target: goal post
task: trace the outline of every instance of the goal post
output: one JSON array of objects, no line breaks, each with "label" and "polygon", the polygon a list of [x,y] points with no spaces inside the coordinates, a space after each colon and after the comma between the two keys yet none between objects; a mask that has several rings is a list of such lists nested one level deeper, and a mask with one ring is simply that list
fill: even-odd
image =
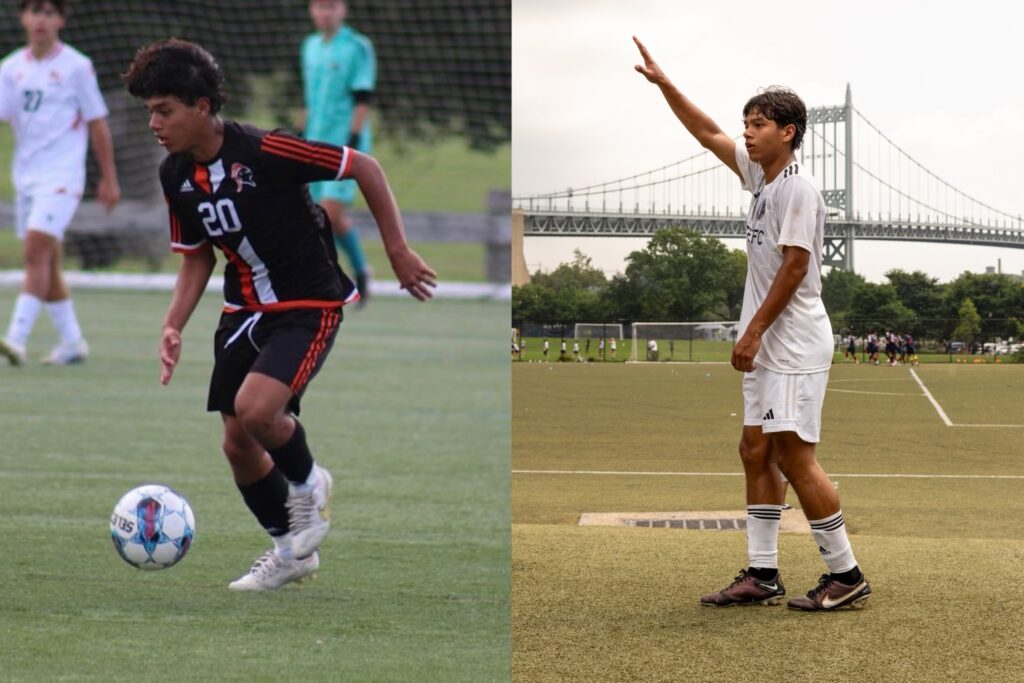
[{"label": "goal post", "polygon": [[736,340],[739,321],[703,321],[699,322],[638,322],[631,325],[632,343],[630,355],[631,362],[658,362],[727,361]]}]

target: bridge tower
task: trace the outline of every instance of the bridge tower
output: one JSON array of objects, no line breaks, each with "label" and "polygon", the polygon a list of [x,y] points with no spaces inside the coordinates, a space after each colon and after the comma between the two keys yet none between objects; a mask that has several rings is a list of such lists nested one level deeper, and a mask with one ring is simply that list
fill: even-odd
[{"label": "bridge tower", "polygon": [[[821,182],[823,198],[832,220],[842,215],[848,225],[847,234],[840,237],[826,237],[824,243],[823,264],[851,272],[854,268],[853,248],[854,244],[853,222],[853,112],[851,88],[848,82],[846,90],[845,104],[837,107],[819,107],[808,110],[808,126],[801,149],[801,163],[810,166],[812,174]],[[841,122],[843,131],[843,142],[839,143],[839,126]],[[840,149],[844,160],[842,171],[839,164]],[[825,142],[831,140],[831,154]]]}]

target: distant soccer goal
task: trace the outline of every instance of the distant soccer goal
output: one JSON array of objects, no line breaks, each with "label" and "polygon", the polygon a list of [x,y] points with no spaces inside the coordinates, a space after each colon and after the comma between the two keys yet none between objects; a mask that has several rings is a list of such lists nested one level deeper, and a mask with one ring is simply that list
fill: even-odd
[{"label": "distant soccer goal", "polygon": [[607,339],[613,337],[623,340],[623,324],[599,323],[576,323],[574,327],[574,339]]},{"label": "distant soccer goal", "polygon": [[739,321],[708,321],[679,323],[657,322],[641,322],[632,324],[632,345],[630,357],[631,362],[687,362],[707,360],[711,361],[718,360],[727,361],[731,355],[732,347],[736,340]]}]

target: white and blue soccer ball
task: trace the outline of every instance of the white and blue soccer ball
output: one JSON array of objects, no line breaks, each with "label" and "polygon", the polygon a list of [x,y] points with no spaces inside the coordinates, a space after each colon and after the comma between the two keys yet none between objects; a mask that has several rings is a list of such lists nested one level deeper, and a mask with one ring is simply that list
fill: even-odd
[{"label": "white and blue soccer ball", "polygon": [[185,498],[167,486],[158,484],[150,484],[137,487],[127,492],[116,504],[110,519],[110,531],[114,546],[121,558],[130,564],[141,569],[152,570],[164,569],[173,566],[185,556],[191,546],[195,533],[195,519],[191,508]]}]

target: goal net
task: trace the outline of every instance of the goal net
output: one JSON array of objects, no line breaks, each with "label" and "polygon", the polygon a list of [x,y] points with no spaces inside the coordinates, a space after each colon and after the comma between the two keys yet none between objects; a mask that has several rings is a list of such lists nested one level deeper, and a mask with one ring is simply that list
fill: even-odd
[{"label": "goal net", "polygon": [[574,339],[607,339],[613,337],[620,340],[623,339],[623,324],[595,323],[576,323],[574,327]]},{"label": "goal net", "polygon": [[739,321],[708,321],[679,323],[661,322],[641,322],[632,324],[632,344],[630,358],[632,362],[699,361],[713,361],[728,360],[736,337]]},{"label": "goal net", "polygon": [[[87,267],[104,267],[125,256],[124,249],[141,250],[145,259],[162,259],[167,250],[166,212],[156,170],[164,155],[148,129],[145,109],[126,93],[120,79],[140,46],[172,36],[200,43],[214,55],[223,70],[228,99],[223,115],[267,128],[296,129],[303,102],[299,56],[302,40],[313,31],[308,0],[178,0],[169,3],[146,0],[92,0],[69,3],[68,23],[60,38],[91,57],[107,105],[124,204],[111,216],[90,209],[98,178],[97,166],[90,153],[85,201],[69,233],[69,257],[80,257]],[[477,152],[507,147],[511,128],[511,8],[508,0],[419,0],[350,0],[347,23],[373,41],[377,59],[377,79],[373,107],[375,156],[391,149],[390,156],[400,160],[388,174],[418,174],[409,180],[425,198],[439,185],[454,185],[482,175]],[[6,52],[26,43],[16,1],[0,6],[0,33]],[[0,202],[10,205],[10,130],[6,125],[0,128],[0,190]],[[460,208],[410,206],[406,191],[402,210],[487,213],[487,187],[473,191],[472,205]],[[133,238],[152,233],[157,246],[133,247]],[[495,189],[508,188],[507,176]],[[0,229],[12,228],[9,216]]]}]

